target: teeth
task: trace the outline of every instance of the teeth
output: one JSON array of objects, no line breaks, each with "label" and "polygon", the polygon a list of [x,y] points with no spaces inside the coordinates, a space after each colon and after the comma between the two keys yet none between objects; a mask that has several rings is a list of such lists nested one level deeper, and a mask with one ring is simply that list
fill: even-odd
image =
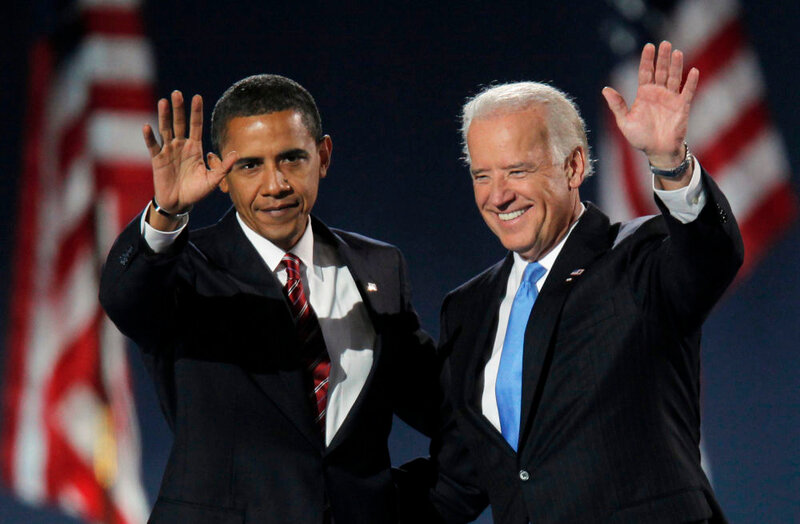
[{"label": "teeth", "polygon": [[508,213],[500,213],[497,215],[501,218],[500,219],[504,221],[508,221],[518,217],[522,215],[526,210],[525,209],[521,209],[516,211]]}]

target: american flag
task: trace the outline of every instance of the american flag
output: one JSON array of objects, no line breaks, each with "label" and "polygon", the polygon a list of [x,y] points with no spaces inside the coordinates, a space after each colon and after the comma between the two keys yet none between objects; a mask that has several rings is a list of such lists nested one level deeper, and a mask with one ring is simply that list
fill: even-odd
[{"label": "american flag", "polygon": [[141,482],[139,436],[124,339],[102,312],[97,299],[100,266],[116,235],[150,197],[152,182],[149,157],[141,138],[141,123],[152,120],[154,68],[151,49],[143,34],[138,0],[81,0],[67,4],[60,2],[56,26],[34,44],[30,62],[29,106],[25,123],[25,147],[20,185],[4,381],[1,461],[3,482],[20,498],[32,504],[50,504],[87,521],[113,523],[141,523],[147,519],[148,507]]},{"label": "american flag", "polygon": [[[693,66],[700,70],[700,83],[693,102],[687,142],[700,163],[713,177],[729,200],[744,237],[746,257],[740,276],[746,273],[797,215],[797,198],[789,183],[791,173],[785,146],[779,132],[771,122],[766,102],[766,90],[756,54],[749,44],[740,17],[737,0],[685,0],[674,3],[674,7],[654,24],[649,25],[655,43],[664,38],[685,53],[685,73]],[[626,220],[637,216],[658,213],[653,203],[649,172],[644,155],[631,149],[617,129],[611,113],[607,110],[600,148],[599,199],[603,208],[616,220]],[[623,60],[613,71],[609,82],[631,103],[636,92],[638,57]],[[652,13],[631,10],[630,6],[643,4],[619,1],[618,5],[629,20],[653,21]],[[634,33],[623,26],[615,26],[608,34],[618,46],[626,41],[635,42]]]}]

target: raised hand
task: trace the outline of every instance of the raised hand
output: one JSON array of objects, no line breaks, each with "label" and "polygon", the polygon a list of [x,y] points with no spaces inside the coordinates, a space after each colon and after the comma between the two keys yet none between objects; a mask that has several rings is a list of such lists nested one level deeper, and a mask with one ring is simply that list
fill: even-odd
[{"label": "raised hand", "polygon": [[[203,105],[201,96],[196,95],[192,98],[189,125],[189,135],[186,139],[186,122],[183,96],[180,91],[174,91],[171,95],[171,105],[165,98],[158,101],[158,123],[162,144],[158,142],[150,125],[144,125],[143,130],[144,140],[151,156],[155,197],[160,207],[171,213],[180,213],[201,200],[216,188],[238,157],[235,152],[230,152],[217,169],[207,169],[204,159],[202,148]],[[153,226],[157,225],[148,219]]]},{"label": "raised hand", "polygon": [[632,146],[644,152],[653,166],[663,169],[671,169],[677,167],[685,157],[684,143],[687,132],[690,106],[698,84],[699,72],[695,67],[690,70],[682,90],[683,52],[673,49],[670,43],[665,41],[660,44],[657,58],[655,46],[651,44],[644,45],[639,66],[637,94],[632,106],[628,108],[622,96],[613,88],[605,87],[602,93],[615,117],[619,129]]}]

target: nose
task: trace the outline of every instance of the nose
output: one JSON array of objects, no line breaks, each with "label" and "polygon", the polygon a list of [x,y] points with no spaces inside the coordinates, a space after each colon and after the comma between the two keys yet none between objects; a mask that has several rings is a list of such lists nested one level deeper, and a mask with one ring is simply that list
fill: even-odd
[{"label": "nose", "polygon": [[503,209],[509,205],[515,198],[515,192],[513,191],[505,177],[497,177],[492,180],[489,197],[489,203],[493,206],[499,209]]},{"label": "nose", "polygon": [[263,171],[260,191],[263,196],[281,197],[291,192],[291,186],[280,169],[275,166],[266,166]]}]

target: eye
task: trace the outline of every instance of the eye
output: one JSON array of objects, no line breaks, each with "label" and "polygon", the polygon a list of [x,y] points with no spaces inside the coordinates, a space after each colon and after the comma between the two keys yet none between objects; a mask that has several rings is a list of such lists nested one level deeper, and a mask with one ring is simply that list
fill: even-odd
[{"label": "eye", "polygon": [[489,176],[485,174],[474,174],[473,176],[472,174],[473,183],[479,184],[482,183],[487,183],[489,180]]},{"label": "eye", "polygon": [[520,178],[526,176],[528,173],[528,171],[522,170],[513,170],[509,171],[508,176],[514,178]]},{"label": "eye", "polygon": [[293,165],[297,165],[301,163],[309,157],[305,152],[301,151],[290,151],[281,155],[280,162],[283,164]]}]

